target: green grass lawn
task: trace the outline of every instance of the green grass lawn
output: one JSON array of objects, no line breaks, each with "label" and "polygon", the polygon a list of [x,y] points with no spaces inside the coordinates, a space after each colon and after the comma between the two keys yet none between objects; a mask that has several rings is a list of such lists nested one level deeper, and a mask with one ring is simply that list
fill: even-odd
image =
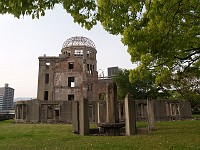
[{"label": "green grass lawn", "polygon": [[[91,149],[111,149],[109,150],[117,149],[121,150],[128,149],[139,149],[143,150],[146,149],[150,150],[159,149],[178,149],[182,150],[185,149],[189,149],[200,150],[200,120],[183,121],[163,122],[156,122],[156,131],[149,134],[141,135],[129,136],[120,136],[116,137],[112,136],[82,136],[73,134],[71,125],[61,124],[15,124],[8,120],[6,121],[0,122],[0,150],[30,150],[34,149],[41,150],[39,149],[45,150],[68,149],[82,149],[80,150]],[[139,123],[136,125],[143,127],[145,126],[144,123]]]}]

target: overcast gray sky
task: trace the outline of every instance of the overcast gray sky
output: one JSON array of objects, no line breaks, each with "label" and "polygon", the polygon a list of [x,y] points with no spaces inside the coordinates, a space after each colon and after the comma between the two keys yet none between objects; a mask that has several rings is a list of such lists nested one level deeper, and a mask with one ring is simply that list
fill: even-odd
[{"label": "overcast gray sky", "polygon": [[12,86],[15,90],[15,98],[20,97],[37,97],[38,68],[38,57],[45,54],[48,56],[58,56],[60,53],[63,44],[68,38],[76,36],[82,36],[86,37],[90,39],[95,43],[97,51],[97,68],[104,70],[105,77],[107,74],[107,67],[117,66],[121,68],[131,69],[135,66],[130,61],[130,56],[127,52],[127,48],[122,44],[120,40],[120,36],[115,36],[111,35],[104,30],[100,24],[96,26],[91,30],[89,31],[81,27],[77,24],[73,22],[73,18],[68,14],[65,11],[62,7],[57,5],[54,10],[50,10],[46,11],[46,15],[38,20],[38,19],[33,20],[30,16],[21,17],[21,19],[14,18],[14,16],[10,15],[0,15],[0,87],[3,87],[5,83],[8,83],[11,88]]}]

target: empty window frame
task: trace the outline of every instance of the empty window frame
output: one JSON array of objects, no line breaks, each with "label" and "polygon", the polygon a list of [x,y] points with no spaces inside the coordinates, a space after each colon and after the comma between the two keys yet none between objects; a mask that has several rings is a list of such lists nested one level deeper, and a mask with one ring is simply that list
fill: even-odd
[{"label": "empty window frame", "polygon": [[48,84],[49,82],[49,74],[47,72],[45,75],[45,84]]},{"label": "empty window frame", "polygon": [[87,51],[87,58],[91,57],[90,56],[90,51]]},{"label": "empty window frame", "polygon": [[91,65],[87,64],[87,73],[90,73],[90,69],[89,66]]},{"label": "empty window frame", "polygon": [[50,66],[50,62],[46,62],[46,66]]},{"label": "empty window frame", "polygon": [[95,69],[94,65],[93,64],[92,66],[93,72]]},{"label": "empty window frame", "polygon": [[88,115],[89,119],[93,120],[93,105],[89,105],[88,108]]},{"label": "empty window frame", "polygon": [[100,93],[99,96],[99,100],[101,101],[105,100],[105,93]]},{"label": "empty window frame", "polygon": [[92,91],[93,87],[93,84],[89,83],[88,85],[87,83],[87,91]]},{"label": "empty window frame", "polygon": [[68,87],[75,87],[75,83],[74,80],[75,82],[74,77],[68,77]]},{"label": "empty window frame", "polygon": [[69,51],[66,51],[66,54],[69,58],[71,55],[71,51],[67,50]]},{"label": "empty window frame", "polygon": [[90,51],[87,51],[87,58],[93,58],[94,52]]},{"label": "empty window frame", "polygon": [[90,65],[90,71],[92,74],[93,70],[93,65]]},{"label": "empty window frame", "polygon": [[49,105],[47,105],[47,119],[53,119],[54,114],[53,113],[53,106]]},{"label": "empty window frame", "polygon": [[83,50],[75,50],[74,55],[77,56],[83,56]]},{"label": "empty window frame", "polygon": [[46,62],[46,69],[49,69],[50,63],[51,62]]},{"label": "empty window frame", "polygon": [[74,69],[74,62],[68,62],[68,69]]},{"label": "empty window frame", "polygon": [[90,57],[93,58],[94,58],[94,52],[91,52]]},{"label": "empty window frame", "polygon": [[68,97],[68,101],[70,101],[74,100],[74,95],[73,94],[69,94]]},{"label": "empty window frame", "polygon": [[48,91],[44,91],[44,100],[48,100]]},{"label": "empty window frame", "polygon": [[180,115],[180,104],[178,103],[170,103],[170,115],[172,116],[176,116]]},{"label": "empty window frame", "polygon": [[138,108],[137,112],[139,117],[146,117],[147,115],[147,104],[141,103],[138,104]]},{"label": "empty window frame", "polygon": [[94,65],[88,64],[87,65],[87,73],[92,74],[92,73],[94,69]]},{"label": "empty window frame", "polygon": [[59,117],[59,110],[55,110],[55,116],[58,117]]}]

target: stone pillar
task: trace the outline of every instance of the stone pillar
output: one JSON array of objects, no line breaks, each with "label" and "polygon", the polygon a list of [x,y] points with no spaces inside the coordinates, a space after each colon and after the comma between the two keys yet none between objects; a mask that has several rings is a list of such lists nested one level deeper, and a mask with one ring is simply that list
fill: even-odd
[{"label": "stone pillar", "polygon": [[127,136],[133,135],[136,134],[136,114],[135,105],[135,101],[134,101],[131,99],[129,94],[127,94],[125,98],[125,132]]},{"label": "stone pillar", "polygon": [[173,113],[172,112],[172,105],[173,104],[169,103],[170,115],[171,117]]},{"label": "stone pillar", "polygon": [[53,121],[56,122],[56,115],[55,112],[56,114],[55,109],[55,105],[53,105]]},{"label": "stone pillar", "polygon": [[16,105],[15,108],[15,119],[18,119],[18,105]]},{"label": "stone pillar", "polygon": [[16,105],[16,112],[15,116],[16,114],[16,119],[19,119],[19,114],[18,105]]},{"label": "stone pillar", "polygon": [[97,104],[97,117],[98,115],[97,119],[98,118],[97,122],[99,123],[97,124],[101,123],[105,123],[106,121],[106,114],[107,114],[105,110],[106,110],[106,105],[105,101],[99,101]]},{"label": "stone pillar", "polygon": [[[35,123],[39,122],[41,118],[40,117],[40,108],[41,106],[39,101],[37,100],[35,100],[31,102],[31,106],[29,110],[30,110],[29,115],[30,113],[31,120],[30,118],[31,122]],[[47,111],[47,105],[45,105],[46,107],[45,106],[46,110]],[[48,115],[44,116],[46,117],[45,119],[47,120],[47,116]],[[46,111],[46,114],[48,113]]]},{"label": "stone pillar", "polygon": [[19,115],[20,113],[19,117],[20,115],[19,119],[23,119],[22,116],[22,105],[20,103],[19,107],[20,105],[19,110]]},{"label": "stone pillar", "polygon": [[[102,102],[98,102],[97,105],[97,115],[98,119],[97,117],[98,121],[97,119],[98,126],[102,121],[101,118],[102,118],[101,114],[102,116],[101,108],[101,104],[100,103]],[[99,131],[99,133],[103,133],[104,130],[102,129],[104,128],[98,127]]]},{"label": "stone pillar", "polygon": [[117,100],[117,87],[116,83],[108,83],[106,87],[106,110],[107,114],[106,118],[106,122],[111,123],[119,123],[118,105]]},{"label": "stone pillar", "polygon": [[80,133],[79,131],[80,135],[89,135],[89,123],[88,108],[88,99],[84,98],[83,100],[79,101],[80,105],[79,106],[79,123],[80,127],[79,125]]},{"label": "stone pillar", "polygon": [[140,108],[141,112],[141,117],[144,117],[144,106],[145,105],[141,104],[141,110]]},{"label": "stone pillar", "polygon": [[47,122],[48,116],[48,105],[44,105],[45,107],[45,119]]},{"label": "stone pillar", "polygon": [[101,123],[100,114],[100,102],[97,102],[97,117],[98,121],[97,119],[98,124]]},{"label": "stone pillar", "polygon": [[121,104],[118,104],[118,110],[119,116],[119,120],[122,120],[121,111],[122,111],[121,106]]},{"label": "stone pillar", "polygon": [[79,134],[79,103],[76,101],[72,101],[72,120],[73,132]]},{"label": "stone pillar", "polygon": [[22,112],[22,118],[24,121],[24,103],[21,108]]},{"label": "stone pillar", "polygon": [[155,130],[155,118],[154,105],[154,101],[150,99],[147,99],[147,109],[148,123],[148,132],[150,132],[154,130]]},{"label": "stone pillar", "polygon": [[29,106],[25,105],[25,113],[26,111],[25,116],[26,121],[28,119],[27,114],[28,114],[28,110],[27,107]]},{"label": "stone pillar", "polygon": [[18,119],[21,119],[21,105],[18,105]]}]

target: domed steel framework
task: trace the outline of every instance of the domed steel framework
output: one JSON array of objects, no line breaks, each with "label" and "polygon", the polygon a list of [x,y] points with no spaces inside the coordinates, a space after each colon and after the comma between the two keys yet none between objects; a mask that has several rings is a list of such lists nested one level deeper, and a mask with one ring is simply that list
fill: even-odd
[{"label": "domed steel framework", "polygon": [[63,45],[62,48],[64,48],[72,46],[84,46],[91,47],[95,49],[96,49],[95,46],[94,42],[88,38],[79,36],[75,37],[72,37],[66,40]]}]

